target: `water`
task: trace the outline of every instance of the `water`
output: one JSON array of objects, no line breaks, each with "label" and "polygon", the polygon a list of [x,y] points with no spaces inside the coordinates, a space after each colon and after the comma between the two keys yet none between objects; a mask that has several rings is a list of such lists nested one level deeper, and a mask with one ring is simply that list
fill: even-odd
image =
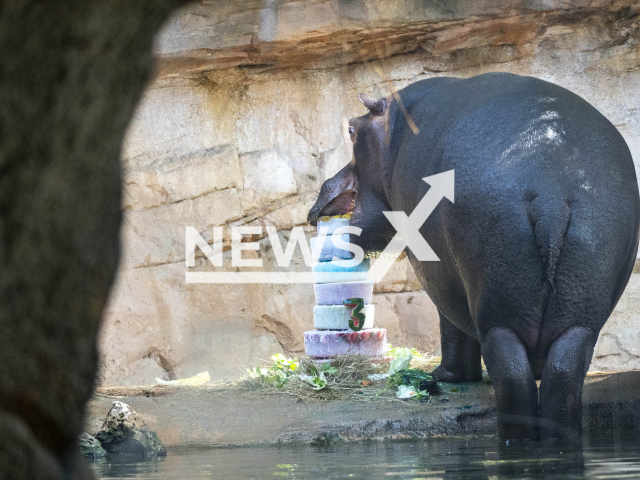
[{"label": "water", "polygon": [[91,465],[97,478],[108,479],[132,478],[139,479],[199,479],[290,478],[294,479],[391,478],[462,478],[466,479],[533,478],[640,478],[640,436],[622,438],[618,433],[601,437],[585,439],[581,445],[543,445],[537,444],[502,447],[496,438],[450,439],[432,439],[423,441],[346,444],[327,447],[262,447],[215,449],[184,448],[169,450],[168,457],[144,461],[136,459],[108,459],[95,462]]}]

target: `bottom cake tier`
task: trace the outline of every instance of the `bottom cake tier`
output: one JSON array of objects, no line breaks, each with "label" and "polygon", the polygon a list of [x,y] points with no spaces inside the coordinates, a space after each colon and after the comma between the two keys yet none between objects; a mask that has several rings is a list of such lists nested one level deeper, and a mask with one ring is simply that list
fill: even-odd
[{"label": "bottom cake tier", "polygon": [[313,330],[304,332],[304,343],[307,356],[317,358],[328,358],[337,355],[363,355],[375,357],[379,357],[384,355],[387,347],[386,329],[382,328],[372,328],[358,331],[346,330],[337,331],[335,330]]}]

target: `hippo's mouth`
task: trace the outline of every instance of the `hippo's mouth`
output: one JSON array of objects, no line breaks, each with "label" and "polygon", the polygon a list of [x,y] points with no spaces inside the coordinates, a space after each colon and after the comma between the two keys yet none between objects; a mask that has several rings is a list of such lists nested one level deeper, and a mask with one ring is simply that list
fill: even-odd
[{"label": "hippo's mouth", "polygon": [[327,204],[319,213],[317,217],[330,216],[343,215],[352,213],[355,205],[356,194],[356,190],[348,190],[341,193]]},{"label": "hippo's mouth", "polygon": [[318,198],[308,214],[307,220],[311,225],[316,226],[318,218],[322,216],[332,216],[350,214],[354,211],[358,186],[358,180],[353,166],[348,165],[337,174],[323,183]]},{"label": "hippo's mouth", "polygon": [[334,216],[352,214],[355,206],[357,190],[350,189],[340,193],[321,208],[318,208],[318,201],[310,211],[308,217],[308,221],[311,225],[316,226],[318,218],[326,216]]}]

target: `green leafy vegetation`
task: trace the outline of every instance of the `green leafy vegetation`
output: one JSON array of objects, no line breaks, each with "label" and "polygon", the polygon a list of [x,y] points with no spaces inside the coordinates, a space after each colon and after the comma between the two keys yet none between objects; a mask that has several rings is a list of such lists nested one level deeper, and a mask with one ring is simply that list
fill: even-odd
[{"label": "green leafy vegetation", "polygon": [[246,385],[249,389],[275,393],[279,392],[305,399],[324,401],[337,399],[356,398],[363,400],[381,395],[392,388],[396,389],[394,398],[408,399],[412,398],[423,399],[428,397],[437,390],[436,383],[431,375],[424,370],[434,368],[431,364],[440,359],[422,354],[413,348],[395,348],[390,346],[386,357],[393,357],[388,361],[376,361],[364,356],[340,356],[324,361],[317,361],[309,359],[292,359],[280,354],[271,357],[272,365],[247,369]]},{"label": "green leafy vegetation", "polygon": [[408,368],[411,362],[413,356],[410,352],[407,356],[398,356],[391,362],[390,367],[388,373],[391,376],[398,372]]},{"label": "green leafy vegetation", "polygon": [[386,355],[393,357],[405,357],[411,355],[416,358],[423,358],[423,355],[415,348],[398,347],[394,347],[389,343],[387,347]]},{"label": "green leafy vegetation", "polygon": [[334,375],[337,371],[337,368],[327,367],[325,366],[329,364],[322,364],[320,368],[315,365],[311,364],[308,368],[309,375],[300,375],[300,379],[305,382],[312,386],[313,390],[321,390],[327,386],[327,380],[325,376],[325,372],[329,374],[329,372]]},{"label": "green leafy vegetation", "polygon": [[420,399],[425,398],[438,391],[437,383],[431,374],[419,369],[404,369],[391,375],[388,379],[388,387],[397,387],[401,386],[412,387],[415,392],[415,398]]},{"label": "green leafy vegetation", "polygon": [[278,388],[282,388],[293,374],[298,370],[299,366],[297,359],[289,359],[279,353],[270,357],[274,364],[270,367],[266,368],[256,367],[254,370],[248,369],[247,372],[250,378],[256,378],[268,385]]}]

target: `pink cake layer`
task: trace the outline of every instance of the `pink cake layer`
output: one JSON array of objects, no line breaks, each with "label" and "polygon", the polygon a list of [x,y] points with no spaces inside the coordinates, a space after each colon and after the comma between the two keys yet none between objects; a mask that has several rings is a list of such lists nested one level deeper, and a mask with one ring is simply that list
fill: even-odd
[{"label": "pink cake layer", "polygon": [[325,358],[332,357],[336,355],[348,355],[383,356],[387,348],[386,329],[382,328],[372,328],[355,332],[351,330],[336,331],[320,330],[314,330],[308,331],[303,333],[305,349],[307,356],[317,358]]}]

